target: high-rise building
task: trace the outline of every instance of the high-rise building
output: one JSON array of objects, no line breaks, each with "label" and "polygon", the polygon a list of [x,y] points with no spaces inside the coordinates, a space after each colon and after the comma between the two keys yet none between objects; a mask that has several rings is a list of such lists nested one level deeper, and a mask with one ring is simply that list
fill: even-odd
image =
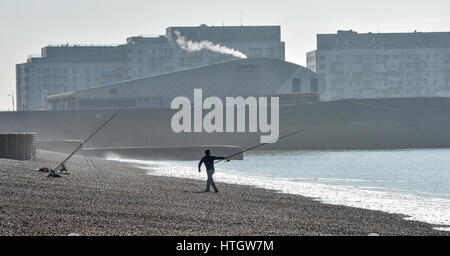
[{"label": "high-rise building", "polygon": [[420,32],[408,33],[369,33],[361,34],[351,31],[339,31],[335,34],[317,34],[317,50],[307,53],[307,67],[321,75],[324,79],[326,88],[322,98],[327,99],[358,98],[407,97],[430,96],[450,96],[450,32],[440,32],[424,33]]},{"label": "high-rise building", "polygon": [[64,93],[125,80],[134,79],[179,70],[222,62],[235,59],[235,56],[205,49],[198,51],[183,50],[176,42],[177,38],[176,31],[187,40],[195,42],[206,41],[239,51],[249,57],[263,57],[285,60],[285,46],[281,39],[280,26],[229,26],[218,27],[202,25],[197,27],[170,27],[166,29],[166,34],[155,37],[136,36],[128,38],[126,44],[110,46],[90,46],[68,45],[49,46],[42,48],[40,57],[29,57],[26,63],[16,65],[17,110],[40,110],[47,109],[46,102],[46,97],[51,95]]},{"label": "high-rise building", "polygon": [[29,57],[26,63],[16,65],[16,74],[17,110],[38,110],[46,108],[46,96],[64,92],[68,92],[79,89],[92,87],[96,85],[108,83],[125,79],[127,74],[125,63],[125,54],[122,46],[48,46],[41,49],[41,57]]}]

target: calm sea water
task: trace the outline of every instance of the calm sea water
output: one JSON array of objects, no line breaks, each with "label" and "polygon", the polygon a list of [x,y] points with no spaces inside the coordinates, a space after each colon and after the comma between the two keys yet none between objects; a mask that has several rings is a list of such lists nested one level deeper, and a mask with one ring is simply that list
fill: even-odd
[{"label": "calm sea water", "polygon": [[[325,203],[337,204],[408,215],[408,219],[423,221],[442,226],[442,230],[449,230],[450,222],[450,149],[415,149],[409,150],[349,151],[258,151],[246,153],[244,161],[222,162],[216,165],[216,181],[278,190],[283,193],[299,194],[317,199]],[[131,162],[148,171],[150,175],[170,176],[197,179],[205,179],[205,173],[197,173],[197,161],[167,161],[163,162],[149,161],[125,160],[121,161]]]},{"label": "calm sea water", "polygon": [[439,149],[437,150],[354,151],[299,151],[277,152],[278,151],[252,153],[246,156],[246,161],[236,161],[221,164],[220,169],[229,170],[234,173],[238,173],[271,177],[282,177],[297,181],[347,186],[355,186],[362,188],[391,191],[400,191],[420,195],[450,199],[450,149]]}]

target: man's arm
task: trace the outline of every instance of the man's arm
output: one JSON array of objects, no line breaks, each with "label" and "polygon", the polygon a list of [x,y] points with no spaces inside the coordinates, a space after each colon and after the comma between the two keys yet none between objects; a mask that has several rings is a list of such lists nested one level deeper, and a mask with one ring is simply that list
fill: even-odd
[{"label": "man's arm", "polygon": [[203,163],[204,158],[200,158],[202,159],[199,161],[198,167],[198,171],[201,172],[201,166]]},{"label": "man's arm", "polygon": [[214,157],[214,160],[226,160],[224,161],[229,162],[230,160],[230,159],[223,157]]}]

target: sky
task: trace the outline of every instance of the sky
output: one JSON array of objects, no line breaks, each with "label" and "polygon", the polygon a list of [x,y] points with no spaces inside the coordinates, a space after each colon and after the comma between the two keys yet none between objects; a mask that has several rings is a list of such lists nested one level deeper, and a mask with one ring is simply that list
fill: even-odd
[{"label": "sky", "polygon": [[40,53],[41,48],[50,44],[124,44],[127,37],[138,35],[159,35],[165,33],[165,28],[171,26],[196,26],[203,24],[221,26],[241,25],[241,13],[244,25],[280,25],[282,41],[286,42],[286,60],[305,66],[307,51],[315,50],[316,34],[325,33],[334,33],[338,30],[353,30],[359,32],[411,32],[415,30],[424,32],[441,31],[450,31],[450,0],[379,0],[375,1],[353,0],[312,0],[308,1],[298,0],[230,0],[226,1],[206,0],[193,1],[153,0],[0,0],[0,110],[12,109],[11,93],[15,88],[15,64],[26,62],[27,56]]}]

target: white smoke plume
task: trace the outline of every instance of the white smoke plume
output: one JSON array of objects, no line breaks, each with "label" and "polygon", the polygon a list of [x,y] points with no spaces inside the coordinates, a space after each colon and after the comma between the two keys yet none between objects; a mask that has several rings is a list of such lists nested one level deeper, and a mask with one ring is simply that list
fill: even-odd
[{"label": "white smoke plume", "polygon": [[189,40],[186,39],[186,37],[181,35],[179,31],[173,31],[176,36],[176,42],[179,46],[181,48],[186,51],[191,52],[202,51],[200,50],[206,49],[211,51],[228,55],[231,55],[240,58],[247,58],[247,56],[241,52],[231,48],[218,44],[214,44],[210,41],[206,41],[196,42]]}]

